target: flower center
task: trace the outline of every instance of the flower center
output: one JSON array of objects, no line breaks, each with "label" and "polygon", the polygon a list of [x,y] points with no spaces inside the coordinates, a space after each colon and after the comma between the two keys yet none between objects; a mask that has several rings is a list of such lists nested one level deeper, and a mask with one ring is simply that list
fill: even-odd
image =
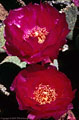
[{"label": "flower center", "polygon": [[53,101],[57,100],[56,99],[57,93],[56,95],[55,89],[52,89],[49,85],[45,85],[39,84],[39,86],[35,88],[35,91],[33,93],[34,97],[32,98],[37,101],[40,105],[48,103],[49,104]]},{"label": "flower center", "polygon": [[39,26],[35,26],[33,29],[29,30],[28,31],[25,37],[27,38],[32,37],[36,37],[38,39],[38,43],[41,44],[45,41],[46,37],[48,34],[47,30],[45,29],[47,28],[40,28]]}]

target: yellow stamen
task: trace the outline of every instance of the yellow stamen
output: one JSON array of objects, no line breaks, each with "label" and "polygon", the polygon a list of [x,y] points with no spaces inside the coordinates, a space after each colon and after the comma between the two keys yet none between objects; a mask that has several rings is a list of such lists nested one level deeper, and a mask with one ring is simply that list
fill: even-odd
[{"label": "yellow stamen", "polygon": [[56,99],[57,94],[56,93],[55,89],[52,89],[49,85],[45,85],[39,84],[39,86],[35,88],[35,90],[33,94],[34,95],[33,99],[41,105],[49,103],[47,104],[49,104],[53,101],[57,100]]},{"label": "yellow stamen", "polygon": [[34,37],[38,39],[38,43],[40,44],[44,43],[45,40],[47,35],[48,35],[49,32],[47,32],[46,28],[41,28],[37,26],[36,25],[33,29],[29,30],[28,31],[26,35],[23,37],[28,39],[30,37]]}]

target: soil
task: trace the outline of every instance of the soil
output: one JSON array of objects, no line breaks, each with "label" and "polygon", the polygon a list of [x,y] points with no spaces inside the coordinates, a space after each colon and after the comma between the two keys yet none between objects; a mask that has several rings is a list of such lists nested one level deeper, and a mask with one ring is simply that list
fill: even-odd
[{"label": "soil", "polygon": [[0,21],[3,21],[6,17],[7,15],[8,17],[8,11],[6,11],[4,7],[3,8],[2,4],[0,4]]}]

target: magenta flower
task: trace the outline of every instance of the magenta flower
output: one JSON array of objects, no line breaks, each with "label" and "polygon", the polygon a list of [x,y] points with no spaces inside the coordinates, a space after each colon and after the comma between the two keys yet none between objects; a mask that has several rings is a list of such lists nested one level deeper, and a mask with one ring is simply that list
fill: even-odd
[{"label": "magenta flower", "polygon": [[65,14],[64,13],[60,14],[55,8],[45,3],[46,4],[41,3],[40,5],[38,4],[33,4],[35,5],[30,4],[22,8],[17,9],[13,10],[10,11],[9,15],[4,22],[5,24],[5,35],[6,43],[5,45],[7,53],[11,55],[18,56],[21,60],[25,61],[30,64],[33,63],[39,62],[43,60],[52,60],[56,58],[59,52],[59,49],[64,45],[66,41],[65,38],[69,31],[65,16]]},{"label": "magenta flower", "polygon": [[38,65],[30,65],[30,66],[23,70],[18,74],[13,82],[12,87],[11,85],[11,90],[16,92],[16,98],[18,102],[20,111],[21,110],[27,110],[31,113],[28,116],[29,119],[34,120],[40,119],[43,118],[48,118],[52,117],[58,120],[59,117],[63,114],[69,110],[73,108],[71,101],[73,100],[74,96],[74,91],[72,91],[71,83],[69,79],[66,76],[66,75],[56,70],[56,68],[52,66],[45,67]]},{"label": "magenta flower", "polygon": [[79,7],[79,0],[72,0],[77,7]]}]

